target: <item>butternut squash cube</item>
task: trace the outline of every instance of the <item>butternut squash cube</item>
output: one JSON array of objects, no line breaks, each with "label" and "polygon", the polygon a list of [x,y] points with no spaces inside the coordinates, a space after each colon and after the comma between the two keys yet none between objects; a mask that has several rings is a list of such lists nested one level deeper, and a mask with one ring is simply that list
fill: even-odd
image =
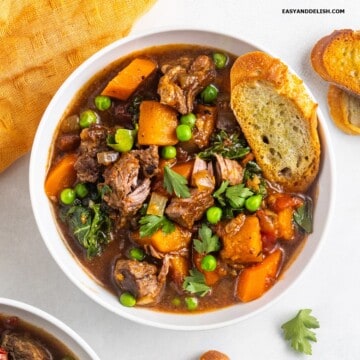
[{"label": "butternut squash cube", "polygon": [[278,212],[277,224],[278,232],[278,236],[284,240],[291,240],[294,238],[295,234],[293,220],[293,215],[294,211],[292,207],[288,207]]},{"label": "butternut squash cube", "polygon": [[174,145],[178,143],[178,140],[176,134],[176,128],[178,125],[176,110],[168,106],[155,101],[143,101],[140,105],[138,137],[138,143],[141,145],[156,145],[161,146]]},{"label": "butternut squash cube", "polygon": [[251,267],[243,269],[238,278],[236,292],[238,299],[244,302],[248,302],[260,297],[272,286],[275,281],[278,274],[282,258],[282,251],[278,249],[266,257],[262,262]]},{"label": "butternut squash cube", "polygon": [[191,232],[175,224],[175,230],[170,233],[165,233],[161,229],[157,231],[149,237],[149,242],[158,252],[166,253],[179,250],[188,246],[192,236]]},{"label": "butternut squash cube", "polygon": [[223,242],[223,248],[220,254],[224,260],[229,260],[236,263],[241,263],[260,262],[262,259],[262,245],[259,220],[256,216],[245,216],[244,214],[240,214],[229,222],[225,227],[222,238]]},{"label": "butternut squash cube", "polygon": [[188,274],[189,268],[188,259],[182,256],[178,255],[177,255],[170,258],[170,271],[173,281],[181,288],[185,278]]}]

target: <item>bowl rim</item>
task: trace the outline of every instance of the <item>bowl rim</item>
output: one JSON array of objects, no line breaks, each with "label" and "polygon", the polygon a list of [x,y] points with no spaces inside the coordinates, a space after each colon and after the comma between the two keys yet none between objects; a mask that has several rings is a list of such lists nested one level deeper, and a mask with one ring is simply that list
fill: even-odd
[{"label": "bowl rim", "polygon": [[[325,149],[328,168],[330,175],[329,182],[330,194],[329,205],[327,209],[326,220],[314,251],[310,255],[306,262],[306,266],[297,273],[290,283],[273,298],[246,314],[224,321],[215,321],[205,324],[201,324],[201,316],[212,314],[219,314],[227,308],[203,313],[189,314],[180,314],[186,317],[200,320],[195,320],[190,324],[182,324],[176,321],[177,314],[168,313],[168,317],[175,317],[172,323],[166,323],[156,320],[143,318],[140,311],[136,312],[120,307],[116,309],[104,299],[96,295],[96,293],[80,280],[71,275],[71,270],[60,261],[47,241],[46,229],[41,218],[40,210],[37,206],[36,190],[36,174],[38,170],[36,162],[36,154],[38,150],[38,144],[46,121],[49,117],[53,107],[73,81],[85,71],[87,67],[117,48],[129,43],[135,42],[144,38],[173,32],[178,33],[194,32],[202,34],[226,37],[233,41],[238,42],[265,52],[272,56],[277,57],[272,52],[255,43],[243,39],[239,36],[209,28],[199,27],[175,26],[157,27],[146,31],[142,31],[117,40],[101,49],[88,58],[69,75],[59,88],[48,105],[42,117],[36,133],[30,157],[29,178],[30,198],[35,219],[43,240],[50,253],[55,261],[70,280],[75,285],[94,301],[114,313],[124,318],[141,324],[164,329],[179,330],[208,330],[231,325],[252,317],[267,309],[282,298],[299,280],[309,268],[322,247],[334,211],[335,201],[335,161],[330,133],[326,123],[324,115],[319,107],[317,108],[319,136],[322,141],[322,157]],[[312,99],[317,103],[309,87],[304,83],[306,89]],[[290,66],[286,64],[292,73],[297,74]],[[74,258],[77,267],[83,266]],[[95,282],[90,275],[86,274],[91,282]],[[293,264],[286,271],[286,275],[294,265]],[[148,46],[138,46],[139,50]],[[150,310],[155,313],[162,314],[164,313]],[[51,149],[46,149],[48,154]],[[301,249],[300,255],[305,250]]]},{"label": "bowl rim", "polygon": [[[3,313],[1,309],[2,306],[6,306],[10,308],[10,309],[14,309],[14,313],[8,315],[18,316],[22,320],[31,325],[37,327],[39,327],[38,323],[40,319],[53,326],[59,331],[71,339],[93,360],[101,360],[98,356],[90,346],[83,338],[67,325],[63,322],[54,316],[47,312],[39,308],[24,302],[4,297],[0,297],[0,314]],[[27,319],[23,319],[20,315],[16,314],[17,311],[24,312],[38,319],[33,321]],[[46,329],[40,328],[63,343],[63,341],[57,338],[57,336],[53,334],[45,328]],[[65,342],[64,345],[68,346]]]}]

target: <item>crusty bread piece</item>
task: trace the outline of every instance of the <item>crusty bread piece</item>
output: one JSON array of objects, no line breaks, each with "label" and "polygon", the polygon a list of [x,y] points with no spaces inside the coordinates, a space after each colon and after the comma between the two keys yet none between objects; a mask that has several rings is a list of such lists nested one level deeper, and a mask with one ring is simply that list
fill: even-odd
[{"label": "crusty bread piece", "polygon": [[323,79],[355,93],[360,94],[360,31],[356,31],[348,29],[344,29],[342,30],[337,30],[319,40],[312,49],[311,56],[311,62],[314,69]]},{"label": "crusty bread piece", "polygon": [[331,116],[335,124],[343,131],[349,134],[354,135],[360,135],[360,98],[334,85],[330,85],[328,92],[328,103]]},{"label": "crusty bread piece", "polygon": [[257,51],[244,54],[237,59],[232,67],[230,76],[231,86],[231,106],[246,138],[264,175],[268,180],[279,183],[288,191],[301,192],[307,190],[312,183],[318,173],[320,158],[320,144],[317,129],[317,105],[308,94],[301,80],[289,71],[288,67],[279,60],[270,56],[263,52]]}]

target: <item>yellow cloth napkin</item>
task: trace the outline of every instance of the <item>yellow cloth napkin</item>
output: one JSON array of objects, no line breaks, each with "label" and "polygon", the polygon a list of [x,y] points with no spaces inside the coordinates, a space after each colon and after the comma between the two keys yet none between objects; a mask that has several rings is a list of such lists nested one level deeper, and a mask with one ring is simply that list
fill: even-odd
[{"label": "yellow cloth napkin", "polygon": [[40,119],[47,105],[60,85],[73,70],[88,57],[101,48],[115,40],[127,35],[136,19],[151,7],[156,0],[14,0],[1,0],[0,5],[0,173],[14,161],[30,149]]}]

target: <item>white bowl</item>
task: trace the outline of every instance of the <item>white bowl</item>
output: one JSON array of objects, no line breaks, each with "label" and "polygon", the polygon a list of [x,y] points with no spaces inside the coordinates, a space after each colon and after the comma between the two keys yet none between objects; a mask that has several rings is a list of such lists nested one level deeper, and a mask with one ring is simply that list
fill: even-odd
[{"label": "white bowl", "polygon": [[76,333],[66,325],[51,315],[33,306],[15,300],[4,298],[0,298],[0,314],[7,316],[15,316],[29,324],[43,330],[54,337],[62,343],[77,356],[78,359],[85,360],[100,360],[99,358],[86,342]]},{"label": "white bowl", "polygon": [[127,308],[120,305],[117,297],[98,284],[85,272],[83,268],[67,249],[59,233],[51,211],[51,205],[44,191],[44,182],[48,168],[49,154],[55,130],[59,121],[72,99],[87,81],[109,64],[122,56],[137,50],[156,45],[183,43],[206,45],[224,50],[237,55],[250,51],[261,50],[268,52],[239,38],[217,32],[191,29],[168,29],[160,31],[129,37],[113,43],[95,54],[76,69],[60,88],[52,100],[44,114],[37,131],[32,150],[30,165],[30,191],[33,210],[40,232],[52,256],[71,281],[91,298],[101,305],[117,314],[126,318],[144,324],[164,328],[188,330],[210,329],[235,323],[257,313],[266,308],[287,291],[294,283],[308,266],[318,250],[324,237],[333,207],[334,201],[334,163],[329,136],[323,114],[318,111],[320,133],[322,145],[322,162],[319,180],[319,193],[315,211],[314,226],[314,231],[296,260],[272,289],[259,299],[249,303],[236,305],[216,311],[204,313],[184,315],[164,313],[142,308]]}]

